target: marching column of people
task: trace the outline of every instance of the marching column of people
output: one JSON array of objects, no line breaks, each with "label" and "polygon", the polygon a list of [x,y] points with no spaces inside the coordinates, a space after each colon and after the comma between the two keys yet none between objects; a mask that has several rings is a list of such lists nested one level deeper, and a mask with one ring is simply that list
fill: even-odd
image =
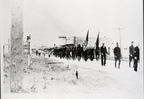
[{"label": "marching column of people", "polygon": [[[101,47],[96,49],[92,48],[86,48],[82,46],[79,43],[77,47],[76,46],[70,47],[66,47],[68,46],[61,48],[55,48],[53,51],[53,55],[57,57],[69,59],[74,59],[72,60],[78,59],[79,62],[82,59],[84,59],[86,62],[89,58],[92,62],[93,60],[94,59],[99,60],[100,57],[101,59],[101,64],[102,66],[106,66],[107,55],[109,55],[107,51],[107,47],[105,46],[105,42],[104,44],[103,42]],[[133,66],[135,72],[136,71],[137,71],[139,59],[140,50],[139,52],[139,46],[134,47],[133,44],[134,43],[132,40],[131,45],[129,48],[129,67],[131,67]],[[120,68],[121,61],[122,57],[121,52],[121,47],[120,49],[119,45],[117,41],[116,46],[113,50],[114,58],[115,63],[114,64],[115,68]],[[133,65],[131,66],[132,62],[133,60]],[[117,63],[118,61],[118,65],[117,67]]]}]

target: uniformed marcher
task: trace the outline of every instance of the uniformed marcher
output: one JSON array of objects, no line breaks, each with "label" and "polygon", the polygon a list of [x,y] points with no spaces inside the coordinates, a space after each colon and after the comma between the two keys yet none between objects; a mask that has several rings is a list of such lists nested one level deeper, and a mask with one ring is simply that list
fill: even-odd
[{"label": "uniformed marcher", "polygon": [[39,52],[38,51],[37,49],[36,51],[36,56],[37,56]]},{"label": "uniformed marcher", "polygon": [[118,68],[120,68],[121,56],[121,50],[118,44],[119,43],[116,43],[116,47],[114,48],[114,52],[115,64],[115,69],[117,67],[116,64],[117,66],[117,61],[119,61],[118,66]]},{"label": "uniformed marcher", "polygon": [[90,51],[90,58],[92,62],[94,58],[94,48],[91,48]]},{"label": "uniformed marcher", "polygon": [[139,47],[137,46],[135,47],[134,56],[134,71],[138,72],[137,71],[139,58],[140,51],[139,53]]},{"label": "uniformed marcher", "polygon": [[86,47],[84,50],[84,60],[87,61],[88,59],[88,49]]},{"label": "uniformed marcher", "polygon": [[72,47],[72,59],[75,60],[75,54],[76,52],[75,47]]},{"label": "uniformed marcher", "polygon": [[104,42],[101,47],[101,65],[103,66],[104,65],[105,67],[106,63],[106,58],[107,50],[105,44],[104,46]]},{"label": "uniformed marcher", "polygon": [[96,57],[97,62],[99,59],[99,48],[97,47],[95,51]]},{"label": "uniformed marcher", "polygon": [[41,53],[41,52],[38,53],[40,57]]},{"label": "uniformed marcher", "polygon": [[82,52],[81,48],[82,50],[80,43],[77,48],[77,55],[79,62],[81,58],[81,50]]},{"label": "uniformed marcher", "polygon": [[132,40],[131,45],[129,48],[129,67],[131,67],[131,63],[133,59],[134,52],[134,48],[133,44],[134,42]]}]

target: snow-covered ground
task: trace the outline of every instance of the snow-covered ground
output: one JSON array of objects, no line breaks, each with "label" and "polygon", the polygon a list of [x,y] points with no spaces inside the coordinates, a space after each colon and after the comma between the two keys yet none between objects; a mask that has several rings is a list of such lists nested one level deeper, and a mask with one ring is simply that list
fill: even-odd
[{"label": "snow-covered ground", "polygon": [[[119,69],[114,67],[114,61],[110,60],[107,60],[107,62],[106,66],[101,66],[100,61],[101,60],[97,61],[96,60],[92,61],[88,60],[86,63],[83,59],[80,61],[76,60],[72,60],[60,59],[52,56],[49,58],[32,56],[31,63],[31,69],[26,69],[26,71],[24,71],[23,80],[23,91],[21,92],[28,93],[79,93],[83,93],[100,94],[104,95],[107,94],[111,95],[120,94],[124,96],[124,98],[122,99],[128,99],[125,97],[129,96],[133,96],[132,97],[131,99],[142,99],[143,97],[143,69],[142,65],[138,65],[138,72],[135,72],[132,67],[131,69],[128,65],[128,62],[121,62],[121,68]],[[75,74],[77,70],[78,72],[79,79],[77,81]],[[7,79],[8,81],[8,76],[6,80],[5,78],[5,87],[7,86],[6,81]]]},{"label": "snow-covered ground", "polygon": [[[81,61],[75,60],[74,61],[72,60],[61,59],[53,57],[50,58],[52,59],[56,59],[59,61],[63,62],[67,65],[71,66],[76,65],[79,73],[80,82],[83,87],[81,87],[83,90],[86,86],[86,88],[85,92],[94,93],[105,93],[103,94],[111,93],[109,94],[118,93],[130,95],[135,95],[139,97],[139,98],[142,97],[143,93],[143,66],[139,64],[138,65],[138,72],[135,72],[134,69],[129,67],[129,63],[123,61],[122,60],[120,70],[119,68],[115,68],[114,61],[112,60],[107,60],[107,62],[106,66],[101,66],[101,61],[95,61],[97,60],[92,61],[88,60],[86,63],[82,58]],[[84,92],[84,90],[83,91],[79,91],[75,90],[74,92]],[[81,81],[80,80],[82,80],[80,79],[84,79]]]}]

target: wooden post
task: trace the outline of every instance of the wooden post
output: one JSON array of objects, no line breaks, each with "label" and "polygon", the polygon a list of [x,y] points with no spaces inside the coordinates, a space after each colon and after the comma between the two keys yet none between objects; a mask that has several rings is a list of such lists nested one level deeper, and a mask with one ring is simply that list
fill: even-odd
[{"label": "wooden post", "polygon": [[12,0],[13,5],[12,6],[11,26],[11,63],[10,68],[11,66],[10,71],[10,92],[20,92],[20,91],[22,87],[22,74],[23,58],[23,19],[22,2],[23,4],[22,0]]}]

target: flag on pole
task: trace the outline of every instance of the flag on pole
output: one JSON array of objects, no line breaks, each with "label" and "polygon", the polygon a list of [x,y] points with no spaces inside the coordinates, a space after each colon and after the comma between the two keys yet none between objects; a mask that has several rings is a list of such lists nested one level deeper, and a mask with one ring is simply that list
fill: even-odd
[{"label": "flag on pole", "polygon": [[89,30],[87,32],[86,39],[83,44],[83,47],[85,50],[88,44],[88,42]]},{"label": "flag on pole", "polygon": [[88,43],[88,41],[89,29],[87,32],[86,40]]},{"label": "flag on pole", "polygon": [[87,32],[85,43],[85,46],[89,45],[88,44],[88,42],[89,30]]},{"label": "flag on pole", "polygon": [[96,43],[96,49],[99,49],[99,33],[101,32],[98,32],[98,34],[97,39],[95,45]]}]

